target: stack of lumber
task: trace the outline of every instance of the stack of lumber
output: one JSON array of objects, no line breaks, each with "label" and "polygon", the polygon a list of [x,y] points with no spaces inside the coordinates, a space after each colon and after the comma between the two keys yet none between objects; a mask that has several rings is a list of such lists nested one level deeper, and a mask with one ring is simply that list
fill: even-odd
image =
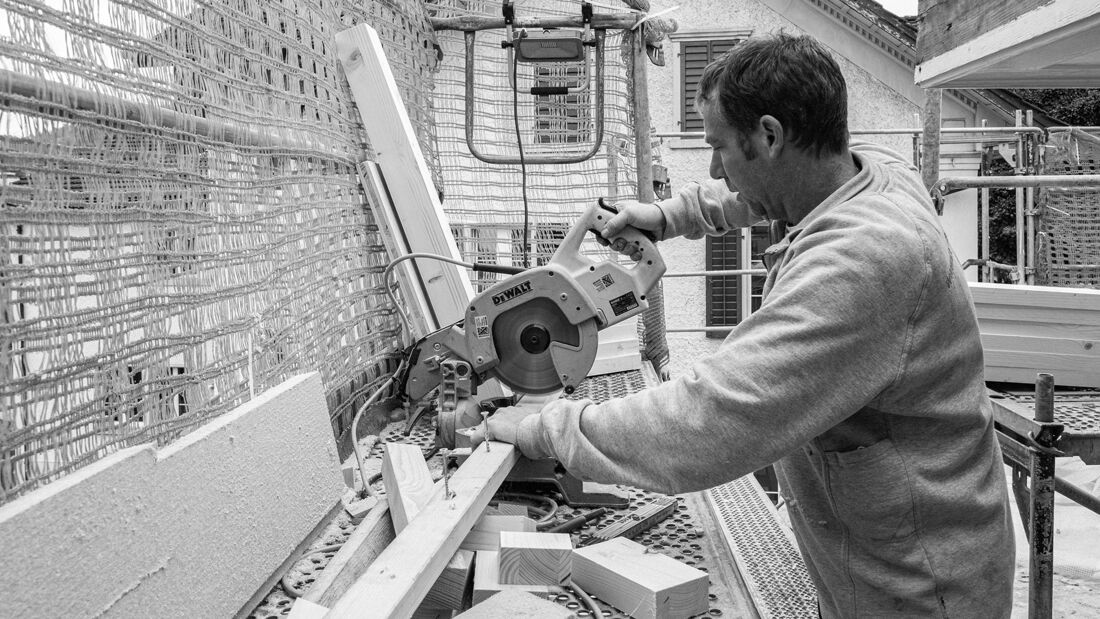
[{"label": "stack of lumber", "polygon": [[[571,588],[584,590],[634,617],[655,619],[695,615],[709,610],[707,574],[627,539],[616,538],[583,548],[574,548],[569,534],[538,532],[534,521],[525,516],[500,513],[487,504],[518,457],[510,444],[492,442],[488,451],[483,444],[446,481],[433,482],[419,446],[393,443],[384,446],[382,469],[388,500],[375,511],[392,514],[394,537],[339,595],[310,593],[293,608],[297,618],[350,616],[431,618],[460,616],[475,618],[530,616],[574,617],[568,609],[553,603]],[[316,603],[325,599],[331,608]]]}]

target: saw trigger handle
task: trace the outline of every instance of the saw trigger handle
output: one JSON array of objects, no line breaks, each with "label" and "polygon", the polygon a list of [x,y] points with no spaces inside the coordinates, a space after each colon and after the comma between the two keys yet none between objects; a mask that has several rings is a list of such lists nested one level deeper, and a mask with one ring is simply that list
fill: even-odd
[{"label": "saw trigger handle", "polygon": [[[614,215],[618,214],[619,210],[614,205],[609,203],[606,198],[600,197],[597,201],[598,206]],[[609,246],[614,239],[608,239],[602,236],[599,230],[595,229],[590,230],[596,236],[599,243],[604,246]],[[652,231],[636,229],[628,226],[629,229],[636,230],[641,234],[647,238],[653,243],[657,243],[658,239]],[[624,234],[627,232],[624,229]]]}]

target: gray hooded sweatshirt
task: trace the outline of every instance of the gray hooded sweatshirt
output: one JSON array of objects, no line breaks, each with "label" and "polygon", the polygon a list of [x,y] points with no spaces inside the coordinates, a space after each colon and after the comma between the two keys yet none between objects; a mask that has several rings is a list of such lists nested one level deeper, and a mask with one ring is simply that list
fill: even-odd
[{"label": "gray hooded sweatshirt", "polygon": [[[920,617],[985,618],[1010,616],[1014,562],[1014,545],[1004,473],[983,377],[983,353],[969,289],[915,169],[894,152],[872,145],[852,145],[859,173],[813,210],[767,253],[770,268],[760,309],[733,329],[715,354],[699,359],[687,373],[643,392],[601,403],[557,400],[519,424],[516,444],[528,457],[555,457],[577,477],[605,483],[620,483],[670,494],[707,489],[774,463],[798,544],[817,587],[822,617]],[[665,237],[716,235],[752,222],[746,206],[719,181],[687,185],[676,197],[659,204],[666,216]]]}]

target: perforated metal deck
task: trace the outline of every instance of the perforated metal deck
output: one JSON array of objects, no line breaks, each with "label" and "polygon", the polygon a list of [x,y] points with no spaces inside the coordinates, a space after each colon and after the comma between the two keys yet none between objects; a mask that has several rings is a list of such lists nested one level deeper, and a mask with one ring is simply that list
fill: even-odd
[{"label": "perforated metal deck", "polygon": [[[717,539],[704,539],[706,535],[724,537],[746,582],[751,582],[751,594],[758,616],[799,619],[817,616],[815,593],[800,558],[776,520],[769,501],[755,483],[746,477],[709,491],[708,499],[717,517],[708,512],[706,503],[690,497],[677,497],[681,504],[673,515],[635,540],[653,551],[662,553],[704,571],[729,570],[729,556],[721,549]],[[351,519],[343,511],[282,580],[291,587],[300,591],[307,590],[354,529]],[[643,373],[634,371],[589,378],[571,395],[571,399],[591,399],[598,402],[640,391],[647,386]],[[401,424],[391,424],[368,456],[368,467],[380,466],[381,446],[386,442],[414,442],[427,452],[434,442],[434,427],[426,420],[416,426],[409,437],[403,437]],[[615,511],[595,525],[589,525],[572,535],[575,545],[598,529],[630,516],[631,512],[661,495],[630,488],[620,488],[630,494],[630,508]],[[249,615],[249,619],[273,619],[287,615],[294,601],[280,582]],[[710,610],[699,617],[742,616],[730,612],[730,592],[720,589],[729,585],[723,579],[711,576]],[[570,590],[554,599],[583,618],[593,615]],[[622,611],[597,600],[603,617],[627,618]],[[559,517],[567,519],[588,511],[563,505],[559,509]],[[429,467],[434,473],[442,469],[440,459],[436,456],[429,460]],[[375,489],[385,493],[379,482]]]}]

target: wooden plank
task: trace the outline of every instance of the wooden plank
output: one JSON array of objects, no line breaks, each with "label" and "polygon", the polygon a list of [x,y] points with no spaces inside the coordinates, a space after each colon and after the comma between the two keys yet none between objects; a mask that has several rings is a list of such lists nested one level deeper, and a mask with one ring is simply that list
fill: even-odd
[{"label": "wooden plank", "polygon": [[922,62],[967,43],[979,35],[1011,22],[1023,14],[1051,0],[956,0],[949,2],[938,0],[919,0],[918,7],[921,23],[917,35],[918,62]]},{"label": "wooden plank", "polygon": [[[1095,69],[1100,58],[1094,45],[1100,30],[1100,4],[1075,0],[968,0],[961,2],[935,2],[928,0],[921,9],[923,22],[918,34],[918,65],[915,71],[916,82],[923,87],[979,88],[998,87],[1091,87],[1100,84],[1100,78]],[[968,6],[975,3],[983,5],[977,11]]]},{"label": "wooden plank", "polygon": [[423,453],[418,445],[404,443],[386,443],[382,460],[382,475],[386,490],[394,530],[398,535],[417,514],[423,506],[429,502],[436,490],[431,474],[424,459]]},{"label": "wooden plank", "polygon": [[986,380],[993,381],[1033,383],[1038,372],[1055,373],[1057,383],[1062,386],[1100,387],[1100,290],[1067,288],[970,283],[984,349]]},{"label": "wooden plank", "polygon": [[[366,161],[358,165],[359,176],[388,255],[391,260],[412,253],[408,232],[402,224],[380,167],[376,162]],[[399,285],[413,337],[421,337],[439,328],[434,319],[430,304],[427,298],[428,290],[420,268],[414,260],[407,260],[394,269],[394,276]]]},{"label": "wooden plank", "polygon": [[471,530],[463,540],[461,548],[475,551],[488,550],[497,551],[500,547],[500,535],[502,531],[531,532],[536,532],[536,522],[527,516],[509,515],[483,515],[475,524]]},{"label": "wooden plank", "polygon": [[166,616],[231,617],[283,563],[335,505],[343,488],[323,385],[317,372],[293,378],[159,450],[152,444],[122,450],[0,507],[0,556],[16,569],[0,570],[3,616]]},{"label": "wooden plank", "polygon": [[528,592],[516,590],[506,590],[497,594],[467,611],[457,616],[463,619],[515,619],[520,618],[535,619],[576,619],[577,615],[560,605]]},{"label": "wooden plank", "polygon": [[547,599],[551,599],[563,591],[562,587],[542,585],[514,585],[501,583],[499,577],[499,551],[478,551],[476,555],[472,604],[476,605],[503,591],[516,590],[525,591]]},{"label": "wooden plank", "polygon": [[367,571],[332,608],[328,617],[410,617],[444,568],[517,460],[519,455],[514,446],[494,441],[490,441],[479,446],[462,466],[451,476],[450,487],[454,495],[449,499],[437,493],[421,512],[372,564]]},{"label": "wooden plank", "polygon": [[461,549],[456,551],[438,579],[426,595],[422,604],[422,608],[450,609],[459,610],[463,608],[467,590],[472,578],[475,555],[474,551]]},{"label": "wooden plank", "polygon": [[587,592],[613,605],[635,619],[665,619],[691,616],[708,612],[708,578],[706,573],[659,553],[649,553],[645,546],[622,538],[615,539],[579,549],[574,551],[573,581]]},{"label": "wooden plank", "polygon": [[572,544],[569,534],[502,531],[500,535],[500,549],[498,557],[499,581],[503,584],[546,585],[564,585],[570,580],[572,569]]},{"label": "wooden plank", "polygon": [[332,606],[341,597],[394,538],[395,534],[389,512],[388,502],[380,502],[372,509],[326,566],[310,589],[303,597],[308,600],[326,607]]},{"label": "wooden plank", "polygon": [[[336,33],[336,50],[363,122],[403,228],[409,232],[407,239],[410,251],[437,254],[457,259],[461,257],[406,110],[377,32],[366,23]],[[462,320],[468,302],[474,295],[468,273],[452,264],[430,260],[420,260],[417,267],[425,287],[436,328]]]}]

